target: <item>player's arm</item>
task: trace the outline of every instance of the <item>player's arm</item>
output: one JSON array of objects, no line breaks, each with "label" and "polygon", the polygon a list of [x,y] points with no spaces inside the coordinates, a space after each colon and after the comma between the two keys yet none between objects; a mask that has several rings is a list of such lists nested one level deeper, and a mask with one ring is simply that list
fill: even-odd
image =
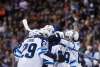
[{"label": "player's arm", "polygon": [[16,61],[18,61],[22,54],[19,49],[21,46],[22,45],[20,45],[16,46],[13,50],[13,53]]},{"label": "player's arm", "polygon": [[49,64],[54,64],[54,59],[52,58],[53,56],[49,53],[47,48],[39,48],[38,53],[38,54],[42,59],[46,60],[45,63],[46,65],[46,63]]},{"label": "player's arm", "polygon": [[61,39],[60,42],[62,44],[69,48],[74,48],[76,46],[74,44],[64,39]]},{"label": "player's arm", "polygon": [[41,46],[42,47],[38,48],[38,55],[45,60],[46,60],[45,64],[46,63],[54,64],[55,55],[52,54],[48,49],[48,41],[46,40],[42,40]]},{"label": "player's arm", "polygon": [[56,62],[64,62],[65,60],[65,58],[63,54],[62,50],[60,50],[56,53],[52,53],[49,51],[48,50],[45,54],[44,52],[44,55],[48,56],[48,57],[53,59],[55,63]]},{"label": "player's arm", "polygon": [[13,52],[16,59],[23,57],[22,56],[22,52],[26,49],[27,45],[26,45],[23,43],[19,45],[13,49]]}]

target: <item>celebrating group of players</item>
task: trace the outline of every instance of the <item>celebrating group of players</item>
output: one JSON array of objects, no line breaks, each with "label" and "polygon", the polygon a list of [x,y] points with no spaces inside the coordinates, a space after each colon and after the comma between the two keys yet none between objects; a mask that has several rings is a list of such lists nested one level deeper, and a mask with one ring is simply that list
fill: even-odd
[{"label": "celebrating group of players", "polygon": [[80,44],[78,40],[79,38],[79,33],[77,31],[73,30],[67,30],[67,29],[64,31],[55,31],[54,27],[52,26],[54,25],[48,25],[44,26],[44,27],[40,29],[36,29],[30,30],[28,35],[24,40],[21,45],[17,47],[14,49],[14,53],[17,63],[17,67],[78,67],[78,51],[80,47]]}]

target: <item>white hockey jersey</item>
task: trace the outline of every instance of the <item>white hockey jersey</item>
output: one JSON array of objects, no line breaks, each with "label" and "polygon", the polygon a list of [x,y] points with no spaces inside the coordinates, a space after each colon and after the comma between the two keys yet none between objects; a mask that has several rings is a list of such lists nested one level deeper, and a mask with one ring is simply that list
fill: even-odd
[{"label": "white hockey jersey", "polygon": [[[20,52],[20,54],[18,54],[21,56],[19,56],[18,65],[17,67],[34,67],[32,66],[37,67],[42,67],[43,63],[43,59],[45,59],[49,61],[53,62],[53,59],[48,57],[49,56],[44,55],[44,52],[45,54],[48,50],[46,46],[48,45],[48,42],[47,41],[40,38],[27,38],[29,39],[25,39],[20,48],[18,48],[18,52]],[[18,56],[18,55],[16,55],[18,53],[16,52],[15,57],[16,56]]]},{"label": "white hockey jersey", "polygon": [[[67,50],[66,51],[67,55],[66,53],[66,60],[67,58],[66,62],[70,64],[70,67],[79,67],[77,66],[78,64],[78,58],[79,54],[78,56],[78,51],[80,47],[80,43],[78,42],[73,42],[67,41],[63,39],[61,39],[61,44],[64,44],[65,45]],[[69,56],[69,57],[68,58],[68,56]]]}]

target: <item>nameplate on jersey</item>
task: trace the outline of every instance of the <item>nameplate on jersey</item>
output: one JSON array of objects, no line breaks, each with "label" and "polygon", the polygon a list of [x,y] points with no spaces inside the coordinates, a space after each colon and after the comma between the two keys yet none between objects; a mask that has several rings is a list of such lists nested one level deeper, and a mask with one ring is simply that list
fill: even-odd
[{"label": "nameplate on jersey", "polygon": [[27,43],[28,42],[34,42],[34,41],[33,37],[32,39],[28,39]]}]

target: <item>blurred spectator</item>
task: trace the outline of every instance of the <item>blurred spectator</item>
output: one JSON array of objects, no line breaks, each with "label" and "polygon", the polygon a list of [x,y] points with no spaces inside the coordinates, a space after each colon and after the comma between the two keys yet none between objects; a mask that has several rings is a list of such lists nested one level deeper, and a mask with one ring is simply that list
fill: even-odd
[{"label": "blurred spectator", "polygon": [[28,10],[28,2],[24,0],[20,2],[19,3],[19,8],[22,10],[20,11]]},{"label": "blurred spectator", "polygon": [[5,16],[6,12],[5,13],[5,9],[0,3],[0,17]]},{"label": "blurred spectator", "polygon": [[1,23],[0,26],[0,33],[4,33],[6,29],[5,22],[3,25],[2,23],[4,22],[0,22]]}]

